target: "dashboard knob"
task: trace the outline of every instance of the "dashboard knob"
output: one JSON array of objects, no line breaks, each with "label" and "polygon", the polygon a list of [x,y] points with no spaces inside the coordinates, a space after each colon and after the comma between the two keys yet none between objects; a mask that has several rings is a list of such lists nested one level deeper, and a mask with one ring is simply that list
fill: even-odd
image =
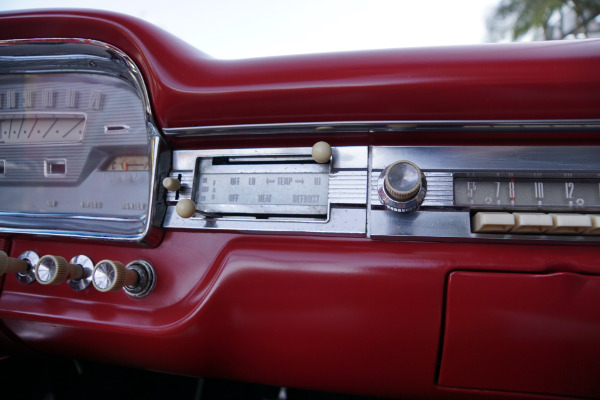
[{"label": "dashboard knob", "polygon": [[176,213],[182,218],[189,218],[193,216],[195,214],[196,210],[196,205],[193,200],[187,199],[183,199],[179,200],[176,206]]},{"label": "dashboard knob", "polygon": [[57,285],[62,283],[68,279],[79,279],[83,277],[84,271],[83,266],[76,264],[68,263],[66,259],[60,256],[46,255],[40,258],[35,268],[35,277],[38,282],[45,285]]},{"label": "dashboard knob", "polygon": [[126,265],[118,261],[102,260],[94,267],[92,275],[92,281],[95,288],[102,292],[110,292],[122,289],[129,295],[137,298],[146,296],[154,289],[156,282],[156,276],[154,268],[150,262],[143,260],[136,260]]},{"label": "dashboard knob", "polygon": [[385,176],[385,187],[390,197],[395,200],[402,201],[412,198],[418,193],[421,187],[421,171],[414,163],[407,161],[401,161],[393,164],[388,167]]},{"label": "dashboard knob", "polygon": [[426,181],[425,176],[417,165],[409,161],[399,161],[390,165],[382,171],[378,183],[378,189],[379,195],[384,205],[390,210],[400,212],[409,212],[415,210],[423,202],[426,192]]},{"label": "dashboard knob", "polygon": [[166,189],[170,191],[177,191],[181,188],[181,184],[179,180],[171,177],[168,177],[164,179],[162,183],[165,188]]},{"label": "dashboard knob", "polygon": [[138,280],[138,274],[133,270],[127,269],[124,264],[118,261],[102,260],[94,267],[92,275],[92,282],[94,287],[101,292],[108,292],[117,291],[126,286],[130,286],[135,285]]},{"label": "dashboard knob", "polygon": [[10,257],[4,251],[0,251],[0,276],[1,276],[7,273],[24,273],[28,271],[29,265],[27,261],[22,259]]},{"label": "dashboard knob", "polygon": [[318,163],[325,163],[329,161],[332,155],[332,148],[328,143],[323,141],[319,141],[313,145],[312,150],[312,158]]}]

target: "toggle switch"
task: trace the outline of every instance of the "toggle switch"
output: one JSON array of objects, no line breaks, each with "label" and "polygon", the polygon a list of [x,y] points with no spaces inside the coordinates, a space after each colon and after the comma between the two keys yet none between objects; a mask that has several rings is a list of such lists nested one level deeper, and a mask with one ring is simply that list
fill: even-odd
[{"label": "toggle switch", "polygon": [[127,294],[133,297],[143,297],[149,294],[155,286],[155,272],[153,266],[148,262],[144,260],[136,260],[126,265],[118,261],[106,260],[102,260],[94,267],[92,275],[92,282],[95,288],[102,292],[112,292],[124,289]]}]

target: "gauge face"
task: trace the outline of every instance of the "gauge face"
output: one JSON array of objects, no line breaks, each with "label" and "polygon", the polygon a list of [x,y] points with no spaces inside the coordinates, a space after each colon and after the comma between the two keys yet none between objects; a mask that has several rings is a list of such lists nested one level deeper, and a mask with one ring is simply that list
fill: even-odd
[{"label": "gauge face", "polygon": [[128,82],[113,76],[98,74],[70,73],[29,74],[0,74],[0,193],[0,229],[31,227],[38,230],[49,231],[101,232],[108,236],[134,236],[143,234],[150,211],[152,178],[150,156],[152,141],[147,129],[145,109],[141,96]]},{"label": "gauge face", "polygon": [[85,114],[72,114],[68,113],[58,114],[26,113],[19,114],[0,114],[0,145],[14,144],[63,143],[81,142],[85,130],[86,120]]}]

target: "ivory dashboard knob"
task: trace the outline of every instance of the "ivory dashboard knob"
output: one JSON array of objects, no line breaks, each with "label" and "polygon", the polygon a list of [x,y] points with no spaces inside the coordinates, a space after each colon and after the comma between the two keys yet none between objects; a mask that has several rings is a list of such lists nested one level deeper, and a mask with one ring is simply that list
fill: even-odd
[{"label": "ivory dashboard knob", "polygon": [[328,143],[323,141],[319,141],[313,145],[312,150],[312,158],[318,163],[325,163],[329,161],[332,155],[332,148]]},{"label": "ivory dashboard knob", "polygon": [[28,271],[29,265],[25,260],[17,258],[9,257],[4,251],[0,251],[0,276],[1,276],[7,273],[24,273]]},{"label": "ivory dashboard knob", "polygon": [[176,206],[176,213],[182,218],[189,218],[193,216],[195,214],[196,210],[196,206],[195,202],[190,199],[183,199],[179,200]]},{"label": "ivory dashboard knob", "polygon": [[117,291],[126,286],[134,286],[138,280],[138,274],[134,270],[126,268],[124,264],[118,261],[106,260],[102,260],[94,267],[92,275],[92,283],[96,289],[102,292],[108,292]]},{"label": "ivory dashboard knob", "polygon": [[180,181],[177,179],[170,177],[168,177],[164,179],[162,183],[165,188],[166,189],[170,191],[178,191],[181,187]]},{"label": "ivory dashboard knob", "polygon": [[47,285],[57,285],[69,279],[80,279],[83,275],[84,271],[81,265],[68,263],[65,258],[58,256],[46,255],[41,257],[35,267],[35,278],[39,283]]}]

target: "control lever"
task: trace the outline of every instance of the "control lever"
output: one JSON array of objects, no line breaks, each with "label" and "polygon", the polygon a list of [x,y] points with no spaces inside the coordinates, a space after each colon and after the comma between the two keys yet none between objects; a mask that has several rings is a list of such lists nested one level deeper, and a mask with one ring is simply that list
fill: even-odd
[{"label": "control lever", "polygon": [[312,158],[318,163],[325,163],[329,161],[332,155],[332,148],[328,143],[323,141],[319,141],[314,144],[312,148]]},{"label": "control lever", "polygon": [[118,261],[108,260],[102,260],[94,267],[92,275],[92,282],[95,288],[101,292],[112,292],[124,289],[127,294],[133,297],[143,297],[149,294],[155,286],[156,281],[154,267],[148,262],[144,260],[136,260],[126,265]]}]

